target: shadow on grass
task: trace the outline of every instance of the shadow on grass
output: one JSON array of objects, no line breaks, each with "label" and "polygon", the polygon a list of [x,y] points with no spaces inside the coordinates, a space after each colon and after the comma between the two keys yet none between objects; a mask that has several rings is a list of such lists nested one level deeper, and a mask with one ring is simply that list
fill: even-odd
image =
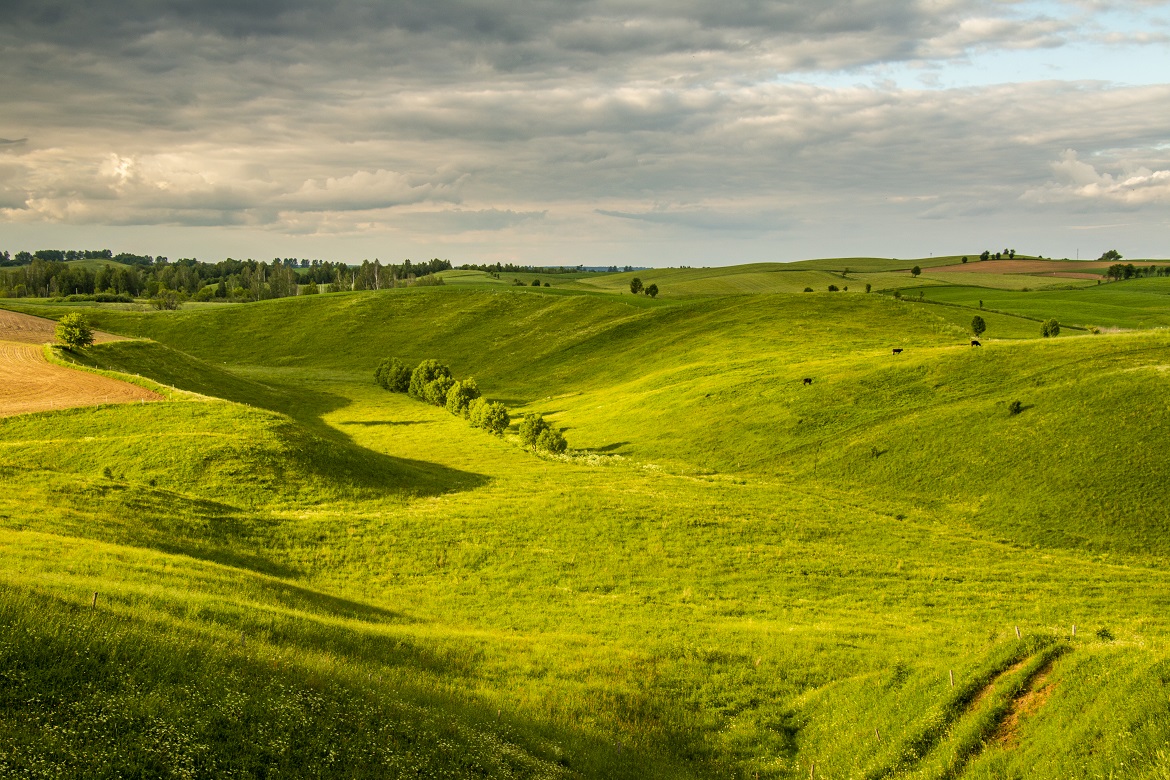
[{"label": "shadow on grass", "polygon": [[421,421],[410,420],[406,421],[384,420],[371,420],[367,421],[346,421],[339,424],[343,425],[372,427],[377,426],[397,426],[428,425],[433,424],[433,421]]},{"label": "shadow on grass", "polygon": [[[271,380],[262,383],[157,343],[129,341],[98,345],[87,350],[78,362],[94,367],[145,376],[162,383],[285,415],[334,447],[312,447],[316,450],[291,466],[327,485],[341,484],[375,495],[397,495],[431,496],[471,489],[487,483],[489,477],[424,461],[397,458],[363,447],[344,431],[325,422],[325,416],[351,404],[350,398],[320,388],[311,382]],[[416,422],[358,421],[346,425],[421,424]]]}]

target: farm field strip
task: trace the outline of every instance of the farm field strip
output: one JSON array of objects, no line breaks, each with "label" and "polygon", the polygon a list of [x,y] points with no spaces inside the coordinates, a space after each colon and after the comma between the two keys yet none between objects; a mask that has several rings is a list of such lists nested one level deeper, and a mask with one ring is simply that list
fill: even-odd
[{"label": "farm field strip", "polygon": [[133,384],[94,374],[51,364],[45,359],[42,347],[30,344],[0,341],[0,416],[4,416],[108,403],[125,403],[163,400],[159,394]]}]

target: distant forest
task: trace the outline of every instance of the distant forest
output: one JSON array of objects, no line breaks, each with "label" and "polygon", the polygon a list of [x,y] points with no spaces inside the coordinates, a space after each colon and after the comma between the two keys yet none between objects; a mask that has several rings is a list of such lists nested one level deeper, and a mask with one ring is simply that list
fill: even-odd
[{"label": "distant forest", "polygon": [[450,261],[437,259],[414,263],[408,259],[400,264],[381,264],[379,260],[365,261],[359,266],[338,262],[292,258],[276,258],[269,262],[229,259],[211,264],[187,257],[173,262],[163,256],[114,254],[109,250],[39,250],[33,253],[0,251],[0,297],[131,299],[139,297],[176,299],[253,301],[319,292],[322,284],[329,291],[381,289],[416,284],[437,283],[434,273],[452,268]]}]

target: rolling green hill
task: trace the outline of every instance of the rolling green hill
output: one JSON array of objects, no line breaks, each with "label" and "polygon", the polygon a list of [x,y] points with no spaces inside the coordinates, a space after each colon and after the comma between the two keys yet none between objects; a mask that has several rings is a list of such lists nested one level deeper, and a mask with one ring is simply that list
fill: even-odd
[{"label": "rolling green hill", "polygon": [[[924,297],[848,294],[770,292],[772,275],[829,273],[746,268],[726,296],[705,288],[672,300],[665,285],[711,282],[685,268],[663,276],[661,299],[457,284],[162,312],[86,309],[99,328],[149,339],[90,347],[80,361],[220,398],[23,416],[0,421],[0,467],[10,488],[0,500],[0,692],[0,770],[31,775],[46,765],[93,777],[138,773],[319,776],[347,767],[347,776],[688,777],[1161,777],[1170,730],[1167,446],[1169,336],[1159,330],[1040,339],[1036,316],[1077,323],[1082,302],[1124,310],[1128,283],[1059,292],[924,291]],[[539,456],[438,409],[374,386],[371,369],[384,356],[439,359],[516,413],[542,411],[570,440],[568,457]],[[1129,287],[1142,323],[1160,323],[1156,284]],[[971,348],[967,329],[979,299],[985,298],[983,347]]]}]

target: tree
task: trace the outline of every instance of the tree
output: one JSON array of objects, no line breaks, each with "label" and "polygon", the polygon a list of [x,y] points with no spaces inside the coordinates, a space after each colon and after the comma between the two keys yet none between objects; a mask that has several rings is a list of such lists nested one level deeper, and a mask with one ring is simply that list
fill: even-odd
[{"label": "tree", "polygon": [[319,294],[320,290],[316,283],[310,283],[302,286],[300,289],[300,295],[310,295]]},{"label": "tree", "polygon": [[1010,259],[1014,259],[1014,258],[1016,254],[1016,250],[1014,249],[1009,249],[1007,253]]},{"label": "tree", "polygon": [[965,264],[968,263],[968,258],[967,256],[963,256],[961,259],[961,263]]},{"label": "tree", "polygon": [[868,293],[871,291],[872,287],[871,283],[866,283],[865,288],[865,292]]},{"label": "tree", "polygon": [[1100,261],[1109,262],[1116,262],[1122,260],[1122,255],[1114,248],[1103,253],[1099,259]]},{"label": "tree", "polygon": [[639,294],[643,290],[643,286],[642,281],[637,277],[633,277],[630,282],[630,290],[632,294]]},{"label": "tree", "polygon": [[378,385],[391,392],[405,392],[409,389],[412,372],[410,368],[397,358],[387,358],[380,362],[374,373],[375,381]]},{"label": "tree", "polygon": [[447,393],[446,402],[446,409],[453,414],[466,417],[468,413],[468,408],[473,401],[480,397],[480,392],[474,378],[469,378],[464,380],[454,382]]},{"label": "tree", "polygon": [[659,290],[656,284],[653,283],[644,289],[645,294],[652,298],[655,298],[659,291]]},{"label": "tree", "polygon": [[76,312],[64,315],[58,322],[55,331],[55,336],[60,343],[71,351],[92,345],[94,340],[92,331],[83,315]]},{"label": "tree", "polygon": [[488,401],[481,397],[471,403],[468,410],[468,418],[472,425],[501,435],[508,427],[510,419],[506,409],[502,403]]},{"label": "tree", "polygon": [[1044,321],[1041,326],[1041,335],[1044,337],[1054,337],[1060,334],[1060,324],[1055,318]]},{"label": "tree", "polygon": [[[426,387],[441,377],[451,379],[450,369],[446,366],[433,359],[423,360],[412,372],[408,386],[408,392],[411,396],[423,400],[427,400]],[[442,401],[438,405],[445,403],[445,394]]]},{"label": "tree", "polygon": [[985,261],[989,260],[990,254],[988,250],[984,250],[980,256],[980,260]]},{"label": "tree", "polygon": [[160,310],[176,310],[180,308],[181,304],[181,299],[180,295],[177,291],[163,288],[160,288],[155,296],[151,298],[151,305]]},{"label": "tree", "polygon": [[827,287],[828,291],[833,292],[839,291],[839,289],[835,284],[831,284]]},{"label": "tree", "polygon": [[527,446],[535,446],[540,435],[549,429],[549,425],[540,414],[527,414],[520,422],[518,429],[519,435],[522,443]]},{"label": "tree", "polygon": [[984,320],[981,316],[977,315],[972,318],[971,327],[972,333],[978,338],[986,329],[986,324]]},{"label": "tree", "polygon": [[921,268],[916,265],[911,269],[911,273],[913,277],[919,276],[921,272]]},{"label": "tree", "polygon": [[535,278],[531,283],[531,286],[536,287],[540,287],[541,283],[539,279]]}]

